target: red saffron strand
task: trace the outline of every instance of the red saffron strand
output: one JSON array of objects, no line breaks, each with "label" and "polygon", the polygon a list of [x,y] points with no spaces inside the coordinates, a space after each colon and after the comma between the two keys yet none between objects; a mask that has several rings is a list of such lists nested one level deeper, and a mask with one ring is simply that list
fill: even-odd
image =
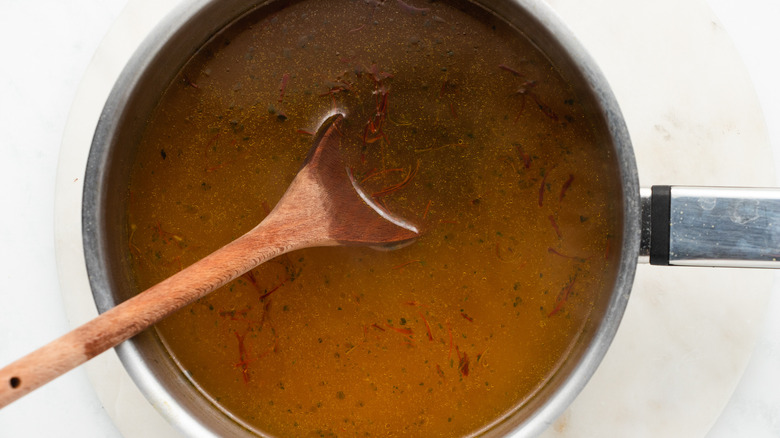
[{"label": "red saffron strand", "polygon": [[163,243],[167,243],[171,240],[174,240],[180,243],[183,239],[182,237],[175,233],[170,232],[163,229],[160,222],[158,220],[154,226],[159,238],[161,239]]},{"label": "red saffron strand", "polygon": [[574,284],[576,280],[576,273],[570,283],[562,288],[556,300],[556,304],[554,308],[548,315],[548,317],[553,316],[561,311],[566,303],[573,289]]},{"label": "red saffron strand", "polygon": [[418,263],[422,263],[422,261],[418,259],[415,259],[395,266],[391,269],[396,270],[400,270],[405,267],[411,264]]},{"label": "red saffron strand", "polygon": [[464,377],[468,376],[469,374],[469,362],[470,364],[469,358],[466,352],[463,352],[462,356],[460,357],[459,364],[459,370]]},{"label": "red saffron strand", "polygon": [[240,335],[237,331],[233,331],[238,341],[239,357],[239,362],[234,365],[236,368],[240,367],[245,384],[248,384],[249,380],[249,376],[248,367],[249,361],[248,357],[244,343],[244,339],[245,335]]},{"label": "red saffron strand", "polygon": [[379,140],[383,138],[381,134],[374,137],[364,139],[364,143],[368,144],[372,144]]},{"label": "red saffron strand", "polygon": [[356,28],[349,30],[348,33],[352,33],[357,32],[365,28],[366,24],[365,23]]},{"label": "red saffron strand", "polygon": [[499,68],[512,74],[519,77],[525,76],[515,69],[504,64],[499,64],[498,68]]},{"label": "red saffron strand", "polygon": [[288,81],[289,81],[290,76],[288,73],[284,73],[281,80],[279,88],[279,96],[278,101],[280,104],[283,100]]},{"label": "red saffron strand", "polygon": [[260,300],[262,301],[284,285],[288,280],[289,279],[284,279],[286,280],[283,280],[277,285],[267,292],[260,296]]},{"label": "red saffron strand", "polygon": [[370,326],[376,329],[385,332],[383,331],[387,331],[376,323],[374,323]]},{"label": "red saffron strand", "polygon": [[548,253],[556,255],[565,258],[583,261],[584,259],[581,257],[573,256],[564,254],[551,247],[548,247]]},{"label": "red saffron strand", "polygon": [[445,378],[445,375],[439,364],[436,364],[436,371],[440,378],[443,379]]},{"label": "red saffron strand", "polygon": [[557,166],[558,165],[554,165],[549,170],[541,169],[544,173],[540,186],[539,191],[538,205],[541,207],[543,206],[543,202],[544,192],[546,188],[546,181],[548,176]]},{"label": "red saffron strand", "polygon": [[431,329],[429,324],[427,320],[422,313],[423,312],[419,312],[419,314],[423,321],[426,327],[427,335],[429,341],[433,341],[434,339],[432,335]]},{"label": "red saffron strand", "polygon": [[407,185],[415,176],[419,169],[420,161],[419,163],[419,159],[415,168],[410,170],[406,177],[402,181],[397,184],[387,187],[373,194],[372,193],[372,197],[382,197],[401,189]]},{"label": "red saffron strand", "polygon": [[423,214],[422,217],[423,221],[427,216],[432,203],[432,200],[429,200],[427,204]]},{"label": "red saffron strand", "polygon": [[538,98],[530,90],[536,86],[536,81],[529,80],[524,82],[521,86],[515,93],[515,95],[520,95],[521,97],[520,108],[516,117],[514,121],[516,123],[519,119],[522,114],[523,114],[526,103],[526,97],[530,94],[541,108],[541,104],[538,103]]},{"label": "red saffron strand", "polygon": [[263,312],[260,323],[260,327],[262,328],[268,319],[269,324],[273,330],[273,325],[271,324],[269,315],[271,303],[273,301],[269,299],[263,306]]},{"label": "red saffron strand", "polygon": [[460,312],[461,316],[465,319],[470,322],[473,322],[473,318],[472,318],[467,314],[463,312]]},{"label": "red saffron strand", "polygon": [[549,215],[548,218],[556,234],[559,239],[562,238],[562,235],[558,225],[553,215]]},{"label": "red saffron strand", "polygon": [[408,328],[400,328],[392,326],[388,324],[385,324],[386,327],[392,330],[405,336],[410,337],[413,333],[412,329]]},{"label": "red saffron strand", "polygon": [[540,110],[548,117],[553,120],[557,121],[559,118],[557,114],[552,110],[552,108],[542,102],[535,93],[528,93],[534,100]]},{"label": "red saffron strand", "polygon": [[367,124],[363,131],[362,140],[362,146],[365,148],[367,141],[369,130],[369,126],[371,123],[370,121],[369,124]]},{"label": "red saffron strand", "polygon": [[538,199],[538,203],[539,207],[543,207],[543,200],[546,182],[548,172],[545,172],[545,174],[542,179],[539,189]]},{"label": "red saffron strand", "polygon": [[521,97],[520,108],[513,122],[514,123],[515,123],[519,120],[523,113],[525,108],[526,100],[526,95],[523,93],[521,93]]},{"label": "red saffron strand", "polygon": [[199,86],[191,80],[187,74],[184,74],[183,77],[186,83],[192,87],[196,89],[199,89]]},{"label": "red saffron strand", "polygon": [[371,179],[384,175],[388,173],[396,172],[400,172],[404,170],[403,168],[392,168],[390,169],[386,169],[379,171],[373,169],[365,176],[363,178],[360,182],[362,184]]},{"label": "red saffron strand", "polygon": [[346,84],[342,84],[344,85],[335,85],[331,87],[328,91],[319,95],[319,97],[331,96],[332,97],[341,92],[347,92],[351,90],[350,86]]},{"label": "red saffron strand", "polygon": [[531,156],[524,151],[520,145],[516,145],[515,148],[517,154],[523,161],[523,166],[525,169],[529,169],[531,164]]},{"label": "red saffron strand", "polygon": [[570,187],[574,180],[574,176],[573,174],[569,174],[569,176],[567,180],[563,183],[560,193],[559,200],[563,199],[567,191]]}]

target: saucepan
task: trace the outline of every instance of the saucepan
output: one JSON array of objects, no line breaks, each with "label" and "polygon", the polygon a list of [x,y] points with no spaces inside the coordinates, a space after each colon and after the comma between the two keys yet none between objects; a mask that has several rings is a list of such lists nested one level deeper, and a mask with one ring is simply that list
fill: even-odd
[{"label": "saucepan", "polygon": [[[612,269],[610,291],[599,298],[581,336],[558,371],[524,404],[479,432],[484,436],[533,436],[544,430],[566,409],[594,373],[614,337],[629,298],[637,264],[755,267],[778,267],[780,240],[776,223],[780,218],[780,192],[770,189],[655,186],[640,190],[636,164],[629,135],[617,102],[599,68],[568,29],[543,2],[531,0],[473,0],[477,5],[501,18],[529,38],[588,101],[604,143],[611,149],[614,162],[612,170],[622,184],[614,202],[619,211],[620,223],[611,249],[617,261]],[[82,215],[85,254],[90,283],[98,310],[103,312],[128,298],[134,289],[132,275],[124,260],[126,248],[122,236],[124,224],[122,188],[128,183],[132,155],[150,114],[168,85],[191,56],[219,30],[263,3],[244,0],[201,0],[179,7],[160,24],[138,49],[115,84],[102,113],[92,143],[85,178]],[[127,371],[154,406],[164,406],[165,417],[186,435],[253,436],[250,432],[204,397],[181,372],[153,331],[147,331],[116,348]]]}]

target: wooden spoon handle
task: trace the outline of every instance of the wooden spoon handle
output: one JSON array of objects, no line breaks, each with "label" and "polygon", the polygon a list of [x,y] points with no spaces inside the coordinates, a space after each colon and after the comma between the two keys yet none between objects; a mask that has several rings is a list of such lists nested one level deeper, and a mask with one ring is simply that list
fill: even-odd
[{"label": "wooden spoon handle", "polygon": [[264,221],[250,232],[169,278],[109,310],[88,322],[33,352],[0,369],[0,409],[24,395],[149,327],[175,311],[182,308],[275,256],[311,244],[306,233],[297,233],[291,228],[293,224],[276,221],[271,225]]}]

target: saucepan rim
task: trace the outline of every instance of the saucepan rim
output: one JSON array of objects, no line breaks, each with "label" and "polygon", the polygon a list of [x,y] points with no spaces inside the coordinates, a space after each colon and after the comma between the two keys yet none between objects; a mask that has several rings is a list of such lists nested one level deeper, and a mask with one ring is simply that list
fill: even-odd
[{"label": "saucepan rim", "polygon": [[[497,420],[484,432],[485,436],[498,436],[511,432],[518,436],[533,436],[542,432],[568,407],[596,370],[616,333],[627,304],[634,278],[639,252],[641,210],[637,167],[627,128],[616,100],[603,74],[575,36],[547,4],[540,0],[474,0],[480,5],[512,23],[512,16],[524,13],[528,24],[541,34],[536,39],[524,31],[545,52],[544,43],[563,54],[565,63],[579,75],[603,119],[613,146],[616,171],[622,184],[620,198],[622,220],[618,248],[613,249],[619,253],[611,294],[599,321],[593,325],[593,332],[576,365],[553,391],[553,395],[520,423],[513,422],[511,416]],[[123,158],[114,150],[123,123],[143,124],[144,119],[130,108],[141,93],[149,93],[145,85],[155,73],[155,66],[171,60],[165,58],[174,49],[191,55],[224,25],[266,2],[235,0],[197,0],[179,6],[157,25],[131,58],[113,87],[102,112],[91,145],[85,175],[82,208],[83,242],[88,275],[96,305],[101,313],[116,305],[121,299],[112,292],[122,280],[116,280],[117,263],[110,260],[117,240],[107,223],[111,221],[107,206],[109,198],[116,195],[111,183],[116,177],[109,172]],[[117,352],[125,368],[147,398],[171,424],[186,435],[199,436],[217,435],[224,432],[192,414],[192,401],[174,397],[169,387],[162,385],[139,347],[140,339],[134,338],[117,347]],[[183,37],[194,22],[208,24],[197,41],[190,41]],[[229,11],[233,18],[224,24],[208,18],[217,7]],[[226,413],[211,413],[215,422],[231,422]],[[191,385],[186,379],[180,378],[174,385]],[[235,431],[250,433],[239,426]],[[179,69],[189,57],[183,57]]]}]

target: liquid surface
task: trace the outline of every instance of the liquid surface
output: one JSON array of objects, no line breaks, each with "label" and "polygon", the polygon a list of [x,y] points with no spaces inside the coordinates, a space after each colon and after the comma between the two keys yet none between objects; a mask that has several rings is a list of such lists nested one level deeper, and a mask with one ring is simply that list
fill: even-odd
[{"label": "liquid surface", "polygon": [[316,248],[280,256],[157,325],[160,337],[185,374],[220,407],[257,433],[279,436],[450,436],[471,434],[521,405],[554,373],[581,332],[596,296],[611,285],[608,272],[617,214],[610,202],[617,186],[608,151],[598,145],[578,98],[538,50],[503,24],[486,16],[476,19],[445,3],[336,1],[305,1],[271,13],[258,10],[215,38],[190,61],[164,95],[142,139],[132,173],[127,205],[128,253],[141,291],[243,234],[261,221],[283,194],[307,154],[320,121],[335,110],[345,113],[343,144],[356,179],[377,201],[426,230],[414,245],[387,253],[365,248]]}]

